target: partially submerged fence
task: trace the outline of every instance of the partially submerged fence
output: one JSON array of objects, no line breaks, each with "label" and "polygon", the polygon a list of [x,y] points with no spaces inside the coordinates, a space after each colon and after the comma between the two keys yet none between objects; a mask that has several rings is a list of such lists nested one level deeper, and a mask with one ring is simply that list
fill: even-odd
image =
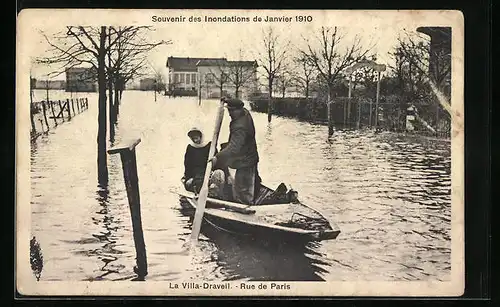
[{"label": "partially submerged fence", "polygon": [[[399,132],[406,131],[408,108],[413,105],[416,109],[419,116],[427,125],[420,122],[413,123],[412,127],[415,133],[432,136],[445,137],[449,137],[451,129],[451,119],[448,113],[438,104],[424,104],[417,101],[412,103],[403,101],[389,102],[382,95],[378,104],[378,108],[373,100],[355,97],[351,98],[342,97],[334,99],[330,108],[331,116],[334,126],[349,129],[372,128]],[[325,102],[317,99],[309,98],[273,98],[272,105],[272,113],[279,116],[291,117],[314,123],[324,124],[328,124],[328,109]],[[255,99],[250,102],[252,110],[259,112],[267,112],[268,104],[268,99]],[[434,132],[428,129],[427,126],[434,127]]]},{"label": "partially submerged fence", "polygon": [[88,98],[75,98],[71,99],[52,101],[43,101],[31,103],[30,113],[31,127],[31,134],[32,140],[39,136],[42,133],[48,132],[52,128],[56,127],[66,121],[72,120],[71,118],[88,109]]}]

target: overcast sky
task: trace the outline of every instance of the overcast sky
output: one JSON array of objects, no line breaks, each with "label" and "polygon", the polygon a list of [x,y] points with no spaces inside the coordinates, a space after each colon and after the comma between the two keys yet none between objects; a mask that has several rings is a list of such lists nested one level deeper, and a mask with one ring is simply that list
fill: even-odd
[{"label": "overcast sky", "polygon": [[[262,40],[262,33],[271,23],[175,23],[155,23],[151,22],[152,15],[147,15],[149,24],[156,28],[150,35],[152,40],[170,40],[172,44],[159,47],[149,55],[149,61],[152,69],[160,70],[166,75],[166,61],[169,56],[184,57],[226,57],[232,60],[258,60],[263,45]],[[305,47],[305,39],[310,39],[313,43],[317,41],[320,26],[335,26],[340,23],[340,30],[345,36],[342,42],[342,48],[346,48],[357,34],[365,47],[374,46],[373,52],[377,54],[378,62],[384,64],[391,64],[391,59],[389,53],[393,49],[397,42],[398,35],[403,33],[403,29],[415,32],[416,25],[402,19],[397,22],[380,16],[371,17],[364,15],[362,20],[352,14],[351,20],[344,20],[337,22],[330,14],[313,14],[314,20],[310,23],[300,23],[296,22],[282,23],[272,23],[273,28],[280,34],[282,40],[291,42],[290,55],[296,54],[295,49]],[[255,12],[235,13],[231,12],[225,13],[209,11],[212,13],[187,14],[161,13],[156,16],[183,16],[188,17],[192,15],[203,17],[207,15],[218,16],[247,16],[251,18],[257,14]],[[34,52],[33,56],[41,56],[48,46],[40,34],[36,34],[32,38],[37,38],[38,45]],[[32,75],[37,78],[46,78],[46,73],[54,69],[41,66],[33,66]],[[54,27],[48,28],[37,25],[37,29],[52,33],[58,30]],[[57,79],[65,79],[64,75],[60,75]],[[259,14],[263,19],[268,14]],[[278,17],[284,14],[271,14]],[[240,49],[243,53],[240,58]],[[346,24],[352,25],[347,28]]]}]

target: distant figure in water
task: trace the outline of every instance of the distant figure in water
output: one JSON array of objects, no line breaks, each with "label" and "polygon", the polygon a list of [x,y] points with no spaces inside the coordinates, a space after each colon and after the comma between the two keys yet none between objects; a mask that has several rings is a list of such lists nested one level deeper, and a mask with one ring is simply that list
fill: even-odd
[{"label": "distant figure in water", "polygon": [[[210,149],[211,145],[211,142],[205,143],[202,131],[197,128],[191,128],[187,134],[191,141],[187,146],[184,158],[184,176],[180,179],[186,190],[198,194],[202,187]],[[225,175],[224,171],[216,166],[211,173],[209,180],[209,197],[222,199],[224,192]],[[217,148],[214,152],[217,153]]]}]

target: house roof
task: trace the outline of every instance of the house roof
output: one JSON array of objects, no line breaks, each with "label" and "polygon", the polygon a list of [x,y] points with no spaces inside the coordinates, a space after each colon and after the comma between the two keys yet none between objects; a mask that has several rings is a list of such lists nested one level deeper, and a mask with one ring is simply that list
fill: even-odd
[{"label": "house roof", "polygon": [[180,57],[168,57],[166,64],[166,67],[172,68],[176,70],[187,71],[191,71],[196,72],[197,70],[196,65],[201,61],[218,61],[222,60],[225,61],[227,60],[224,58],[202,58]]},{"label": "house roof", "polygon": [[228,62],[226,58],[220,58],[216,59],[202,59],[195,65],[198,66],[225,66],[227,63]]},{"label": "house roof", "polygon": [[257,66],[257,62],[255,61],[228,61],[228,64],[232,66]]}]

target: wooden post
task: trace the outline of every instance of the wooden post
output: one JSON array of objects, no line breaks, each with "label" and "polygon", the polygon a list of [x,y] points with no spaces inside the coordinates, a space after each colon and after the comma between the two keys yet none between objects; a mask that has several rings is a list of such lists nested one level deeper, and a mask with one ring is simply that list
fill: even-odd
[{"label": "wooden post", "polygon": [[58,99],[59,108],[60,106],[60,111],[58,115],[57,116],[58,118],[60,115],[64,123],[64,117],[63,113],[64,109],[62,104],[60,99],[59,101]]},{"label": "wooden post", "polygon": [[73,115],[76,115],[75,110],[74,104],[74,100],[72,98],[71,100],[71,104],[73,112]]},{"label": "wooden post", "polygon": [[[205,173],[204,180],[198,198],[195,215],[194,217],[191,236],[191,241],[194,243],[198,241],[198,239],[201,227],[204,212],[208,195],[208,185],[210,173],[211,173],[212,165],[211,163],[207,163]],[[209,154],[209,160],[214,156],[216,147],[223,118],[224,112],[224,99],[221,99],[216,119],[215,127],[213,135],[210,149]]]},{"label": "wooden post", "polygon": [[370,107],[369,114],[369,126],[371,129],[372,123],[372,101],[370,98],[369,107]]},{"label": "wooden post", "polygon": [[47,130],[49,130],[49,126],[46,113],[46,106],[44,101],[42,101],[43,116],[44,116],[45,123],[47,127]]},{"label": "wooden post", "polygon": [[33,93],[33,89],[34,85],[33,84],[33,80],[30,73],[30,118],[32,133],[36,133],[36,128],[34,118],[34,114]]},{"label": "wooden post", "polygon": [[198,94],[199,105],[201,105],[201,89],[202,91],[201,84],[201,77],[200,75],[198,82],[199,82],[199,86],[197,87],[199,87],[198,92],[199,96]]},{"label": "wooden post", "polygon": [[343,126],[345,130],[347,118],[347,106],[345,101],[343,101]]},{"label": "wooden post", "polygon": [[358,99],[356,103],[357,103],[358,109],[358,114],[357,123],[356,125],[357,129],[360,129],[361,112],[361,101]]},{"label": "wooden post", "polygon": [[66,107],[67,105],[67,110],[69,119],[71,119],[71,114],[69,100],[68,98],[67,101],[65,105]]},{"label": "wooden post", "polygon": [[138,179],[135,147],[140,143],[141,139],[137,139],[130,142],[122,144],[108,150],[109,155],[119,153],[121,158],[124,178],[131,216],[134,240],[136,252],[136,266],[134,270],[138,277],[143,278],[148,274],[147,263],[147,258],[141,219],[140,198]]},{"label": "wooden post", "polygon": [[81,100],[79,99],[78,98],[77,102],[76,106],[77,104],[77,110],[79,114],[81,112],[80,109]]},{"label": "wooden post", "polygon": [[59,125],[57,123],[57,122],[55,113],[53,105],[55,103],[52,101],[51,100],[50,105],[52,116],[54,120],[55,126]]},{"label": "wooden post", "polygon": [[378,106],[379,102],[380,84],[380,79],[381,73],[379,70],[378,75],[377,83],[376,98],[375,115],[375,129],[377,129],[378,123]]},{"label": "wooden post", "polygon": [[85,98],[85,106],[87,110],[88,108],[88,98]]},{"label": "wooden post", "polygon": [[43,127],[43,123],[42,119],[39,119],[41,125],[42,133],[45,132]]}]

